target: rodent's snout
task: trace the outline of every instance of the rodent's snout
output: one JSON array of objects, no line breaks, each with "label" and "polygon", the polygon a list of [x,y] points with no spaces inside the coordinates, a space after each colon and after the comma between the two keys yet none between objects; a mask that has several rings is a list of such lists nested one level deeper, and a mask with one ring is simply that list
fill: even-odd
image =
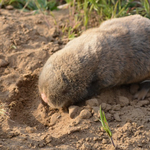
[{"label": "rodent's snout", "polygon": [[48,100],[45,94],[43,93],[42,92],[41,96],[44,102],[48,104]]}]

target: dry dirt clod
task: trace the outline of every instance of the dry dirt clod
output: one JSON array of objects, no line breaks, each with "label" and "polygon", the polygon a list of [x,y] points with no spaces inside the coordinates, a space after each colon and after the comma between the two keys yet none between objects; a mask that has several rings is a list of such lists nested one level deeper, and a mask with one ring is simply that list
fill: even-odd
[{"label": "dry dirt clod", "polygon": [[140,130],[144,128],[144,126],[142,125],[138,127],[137,126],[137,130]]},{"label": "dry dirt clod", "polygon": [[99,106],[98,100],[95,98],[91,99],[86,101],[86,105],[88,105],[92,107],[95,106]]},{"label": "dry dirt clod", "polygon": [[119,102],[121,106],[125,106],[129,105],[129,99],[128,98],[123,96],[119,96]]},{"label": "dry dirt clod", "polygon": [[9,5],[5,7],[7,8],[5,9],[9,10],[13,10],[15,8],[11,5]]},{"label": "dry dirt clod", "polygon": [[133,106],[137,105],[138,101],[136,100],[132,100],[134,101],[130,101],[130,105]]},{"label": "dry dirt clod", "polygon": [[50,124],[51,126],[55,124],[56,122],[61,116],[59,113],[54,113],[51,117]]},{"label": "dry dirt clod", "polygon": [[79,115],[80,111],[81,110],[79,106],[71,105],[73,106],[71,106],[67,109],[69,109],[69,115],[71,119],[72,117],[72,119]]},{"label": "dry dirt clod", "polygon": [[15,131],[8,133],[7,137],[10,138],[12,138],[20,135],[20,133],[18,132],[13,132]]},{"label": "dry dirt clod", "polygon": [[87,143],[83,143],[81,147],[79,148],[82,150],[91,150],[91,145],[90,145]]},{"label": "dry dirt clod", "polygon": [[45,146],[46,145],[44,140],[42,140],[38,143],[38,147],[41,148]]},{"label": "dry dirt clod", "polygon": [[103,139],[102,142],[102,144],[107,144],[109,142],[105,139]]},{"label": "dry dirt clod", "polygon": [[141,107],[145,105],[148,105],[150,102],[147,100],[143,100],[141,101],[140,101],[136,104],[140,107]]},{"label": "dry dirt clod", "polygon": [[80,124],[81,120],[81,118],[77,117],[71,124],[71,126],[78,126],[76,125]]},{"label": "dry dirt clod", "polygon": [[118,113],[115,113],[114,116],[115,120],[119,122],[121,121],[120,117]]},{"label": "dry dirt clod", "polygon": [[107,113],[105,114],[108,121],[111,120],[112,120],[112,115],[109,113]]},{"label": "dry dirt clod", "polygon": [[100,108],[98,107],[92,107],[92,114],[93,112],[94,116],[99,117],[100,116],[99,112]]},{"label": "dry dirt clod", "polygon": [[107,104],[106,107],[106,111],[108,111],[112,109],[112,106],[109,104]]},{"label": "dry dirt clod", "polygon": [[56,38],[58,34],[57,33],[57,29],[54,27],[49,30],[50,35],[54,38]]},{"label": "dry dirt clod", "polygon": [[116,104],[118,105],[114,105],[113,108],[114,111],[119,111],[121,108],[120,104]]},{"label": "dry dirt clod", "polygon": [[76,149],[69,145],[61,145],[57,147],[55,148],[57,149],[54,148],[50,149],[53,150],[57,150],[58,149],[59,150],[76,150]]},{"label": "dry dirt clod", "polygon": [[9,63],[5,60],[4,59],[0,59],[0,67],[5,67],[9,65]]},{"label": "dry dirt clod", "polygon": [[68,134],[70,134],[75,132],[79,132],[81,129],[81,127],[73,127],[69,129]]},{"label": "dry dirt clod", "polygon": [[36,128],[32,127],[28,127],[30,126],[26,127],[26,132],[31,133],[35,132],[36,130]]},{"label": "dry dirt clod", "polygon": [[108,111],[112,109],[112,106],[109,104],[103,103],[101,104],[102,110]]},{"label": "dry dirt clod", "polygon": [[46,144],[50,143],[52,141],[53,137],[52,136],[48,134],[48,136],[47,134],[44,138]]},{"label": "dry dirt clod", "polygon": [[79,118],[85,119],[89,119],[91,116],[92,115],[90,111],[86,109],[85,109],[81,111],[79,116],[81,117]]}]

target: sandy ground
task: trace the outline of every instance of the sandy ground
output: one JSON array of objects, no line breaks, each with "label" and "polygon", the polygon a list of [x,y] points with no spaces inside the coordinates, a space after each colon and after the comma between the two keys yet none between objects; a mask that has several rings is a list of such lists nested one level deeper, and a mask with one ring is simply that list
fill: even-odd
[{"label": "sandy ground", "polygon": [[[105,90],[97,97],[77,106],[71,106],[68,113],[60,110],[53,110],[42,104],[38,91],[37,83],[39,74],[43,65],[50,55],[64,47],[68,39],[56,31],[56,26],[53,17],[40,14],[34,15],[33,12],[21,12],[17,10],[6,10],[2,9],[0,12],[0,98],[1,108],[5,108],[9,113],[9,117],[2,115],[0,117],[0,149],[13,149],[17,150],[34,149],[48,149],[55,150],[59,149],[70,150],[95,150],[114,149],[110,141],[105,132],[100,127],[101,125],[98,119],[99,113],[98,114],[99,105],[102,105],[102,109],[105,111],[108,122],[113,134],[114,143],[116,144],[117,149],[130,150],[146,150],[150,149],[150,97],[148,97],[144,100],[140,101],[133,99],[133,95],[138,89],[138,85],[133,85],[123,86]],[[62,10],[60,11],[54,12],[58,28],[68,16],[68,10]]]}]

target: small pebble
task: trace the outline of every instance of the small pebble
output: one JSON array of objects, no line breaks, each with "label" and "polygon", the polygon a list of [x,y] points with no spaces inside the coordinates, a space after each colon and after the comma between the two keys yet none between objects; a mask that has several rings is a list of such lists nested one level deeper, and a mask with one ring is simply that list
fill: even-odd
[{"label": "small pebble", "polygon": [[92,107],[95,106],[99,106],[98,100],[95,98],[91,99],[86,101],[86,105],[88,105]]},{"label": "small pebble", "polygon": [[30,126],[26,127],[26,131],[29,133],[32,133],[36,131],[36,128],[32,127],[28,127]]},{"label": "small pebble", "polygon": [[71,106],[67,109],[69,109],[69,115],[71,119],[72,117],[72,119],[79,115],[80,111],[81,110],[79,106],[71,105],[73,106]]},{"label": "small pebble", "polygon": [[142,100],[140,101],[136,104],[140,107],[145,106],[143,105],[148,105],[150,102],[147,100]]},{"label": "small pebble", "polygon": [[79,116],[81,117],[79,118],[85,119],[89,119],[91,116],[92,115],[90,111],[86,109],[85,109],[81,111]]},{"label": "small pebble", "polygon": [[102,144],[107,144],[108,141],[105,139],[103,139],[102,142]]},{"label": "small pebble", "polygon": [[60,114],[59,113],[55,113],[51,116],[50,125],[54,125],[59,118],[60,118]]},{"label": "small pebble", "polygon": [[71,126],[78,126],[76,125],[80,124],[81,120],[78,116],[75,120],[74,118],[74,120],[71,124]]},{"label": "small pebble", "polygon": [[90,150],[91,149],[91,145],[90,145],[87,143],[83,143],[83,144],[80,148],[80,149],[85,150]]},{"label": "small pebble", "polygon": [[137,126],[137,130],[140,130],[144,128],[144,126],[142,125],[138,127]]},{"label": "small pebble", "polygon": [[125,106],[129,105],[129,99],[123,96],[119,96],[119,101],[121,106]]},{"label": "small pebble", "polygon": [[49,135],[46,135],[44,139],[45,139],[46,144],[51,142],[53,138],[52,136],[48,134]]},{"label": "small pebble", "polygon": [[122,108],[121,107],[120,104],[115,105],[113,106],[113,110],[118,111]]},{"label": "small pebble", "polygon": [[44,140],[42,140],[38,143],[38,147],[41,148],[42,148],[46,145]]},{"label": "small pebble", "polygon": [[112,109],[112,106],[110,104],[102,103],[101,106],[102,110],[108,111]]},{"label": "small pebble", "polygon": [[99,112],[100,108],[98,107],[92,107],[92,112],[95,116],[99,117],[100,116]]},{"label": "small pebble", "polygon": [[114,116],[115,120],[119,122],[121,121],[120,117],[118,113],[115,113]]},{"label": "small pebble", "polygon": [[112,120],[112,115],[109,113],[104,114],[106,115],[106,119],[108,120]]},{"label": "small pebble", "polygon": [[97,141],[98,139],[98,137],[93,137],[93,141]]},{"label": "small pebble", "polygon": [[6,60],[2,59],[0,59],[0,67],[7,67],[9,64]]},{"label": "small pebble", "polygon": [[13,10],[15,8],[11,5],[9,5],[5,7],[7,8],[5,9],[9,10]]},{"label": "small pebble", "polygon": [[70,134],[75,132],[79,132],[81,129],[81,127],[73,127],[69,129],[68,134]]}]

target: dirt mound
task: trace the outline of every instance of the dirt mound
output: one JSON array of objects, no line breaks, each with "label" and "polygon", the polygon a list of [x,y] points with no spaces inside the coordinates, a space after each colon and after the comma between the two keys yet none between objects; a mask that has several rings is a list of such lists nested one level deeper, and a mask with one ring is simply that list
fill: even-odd
[{"label": "dirt mound", "polygon": [[[22,12],[15,10],[1,10],[0,17],[0,98],[1,108],[5,103],[5,107],[9,113],[9,117],[5,116],[0,116],[0,149],[52,149],[77,150],[75,149],[88,150],[113,149],[109,139],[104,131],[100,127],[101,125],[98,119],[99,115],[99,105],[101,105],[106,114],[106,116],[113,134],[113,138],[116,145],[118,145],[118,149],[150,149],[150,98],[140,101],[133,99],[133,95],[138,89],[138,85],[116,87],[116,88],[103,90],[99,96],[97,97],[69,108],[69,112],[64,112],[60,110],[51,109],[46,105],[42,103],[39,95],[37,86],[39,73],[43,65],[50,55],[64,47],[67,41],[56,29],[54,18],[49,15],[45,16],[38,14],[34,15],[33,12]],[[68,14],[68,10],[61,10],[61,11],[54,12],[58,28],[62,24],[65,19],[67,19]]]}]

